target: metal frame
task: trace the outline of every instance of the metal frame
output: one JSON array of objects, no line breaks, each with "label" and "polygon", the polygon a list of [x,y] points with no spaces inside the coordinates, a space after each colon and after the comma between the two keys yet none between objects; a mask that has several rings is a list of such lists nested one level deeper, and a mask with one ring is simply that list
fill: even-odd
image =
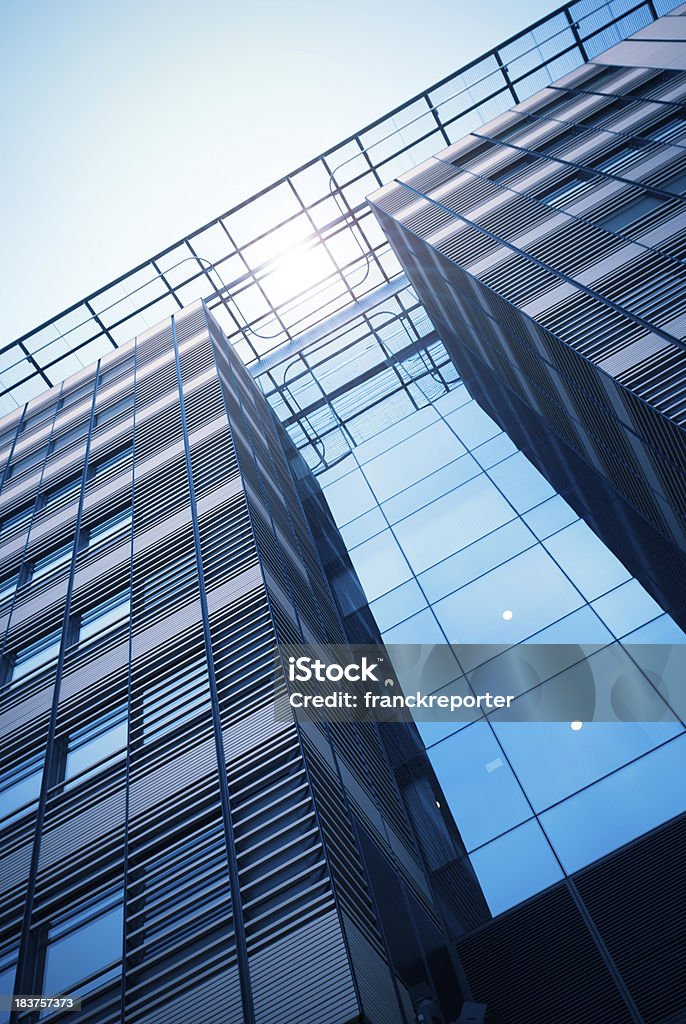
[{"label": "metal frame", "polygon": [[[0,350],[0,412],[5,414],[196,299],[203,298],[246,363],[260,373],[264,357],[287,349],[301,336],[397,278],[400,268],[365,201],[369,193],[673,8],[677,0],[580,0],[566,4],[284,177]],[[265,390],[281,387],[277,375],[268,369]]]}]

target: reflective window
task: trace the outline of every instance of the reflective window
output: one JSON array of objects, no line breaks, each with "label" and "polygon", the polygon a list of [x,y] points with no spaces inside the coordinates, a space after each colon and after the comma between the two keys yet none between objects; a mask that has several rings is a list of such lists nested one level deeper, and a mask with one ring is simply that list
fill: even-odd
[{"label": "reflective window", "polygon": [[537,821],[529,821],[469,855],[493,916],[499,914],[562,878],[563,873]]},{"label": "reflective window", "polygon": [[57,630],[41,638],[30,645],[15,653],[8,681],[11,689],[25,681],[39,671],[43,671],[56,664],[59,656],[61,637],[61,630]]},{"label": "reflective window", "polygon": [[81,422],[65,431],[51,441],[51,454],[55,454],[64,450],[74,443],[80,440],[85,440],[87,434],[88,424],[85,422]]},{"label": "reflective window", "polygon": [[592,606],[617,638],[621,638],[652,619],[662,615],[662,610],[634,578],[604,596],[592,602]]},{"label": "reflective window", "polygon": [[538,505],[555,494],[554,490],[543,476],[529,461],[522,453],[519,452],[492,468],[489,472],[489,476],[502,491],[508,500],[520,514]]},{"label": "reflective window", "polygon": [[79,626],[78,643],[82,644],[95,637],[102,637],[112,632],[129,621],[130,613],[130,593],[127,589],[102,602],[80,616]]},{"label": "reflective window", "polygon": [[369,601],[373,600],[411,577],[411,571],[397,542],[388,529],[382,533],[357,547],[350,552],[353,563]]},{"label": "reflective window", "polygon": [[495,422],[472,400],[469,404],[450,414],[445,418],[467,449],[472,450],[478,445],[488,440],[501,432]]},{"label": "reflective window", "polygon": [[465,449],[455,435],[444,423],[439,421],[406,439],[402,443],[368,462],[365,466],[365,474],[378,499],[382,501],[437,469],[465,454]]},{"label": "reflective window", "polygon": [[417,510],[429,504],[467,481],[477,477],[481,472],[478,464],[472,456],[467,454],[451,462],[403,490],[383,503],[383,509],[390,523],[394,523],[404,519]]},{"label": "reflective window", "polygon": [[6,577],[0,581],[0,603],[10,599],[14,595],[19,579],[19,573],[15,573],[10,576]]},{"label": "reflective window", "polygon": [[519,517],[446,558],[420,575],[420,581],[429,601],[436,601],[486,573],[508,559],[534,545],[536,541]]},{"label": "reflective window", "polygon": [[604,779],[541,815],[541,822],[568,873],[576,871],[612,850],[658,825],[686,809],[686,788],[683,783],[686,772],[686,737],[679,737]]},{"label": "reflective window", "polygon": [[642,723],[632,722],[586,722],[580,730],[573,730],[568,722],[515,722],[493,725],[515,771],[536,810],[541,811],[683,731],[679,724],[665,722]]},{"label": "reflective window", "polygon": [[413,580],[409,580],[372,603],[371,609],[380,630],[384,630],[404,620],[426,606],[426,601],[417,583]]},{"label": "reflective window", "polygon": [[547,539],[545,546],[572,581],[589,601],[613,589],[630,578],[630,574],[622,564],[605,546],[585,522],[579,520]]},{"label": "reflective window", "polygon": [[47,444],[37,450],[19,458],[9,467],[7,478],[9,479],[22,473],[31,468],[36,467],[43,463],[47,452]]},{"label": "reflective window", "polygon": [[116,755],[123,755],[126,751],[128,732],[127,707],[123,706],[112,710],[69,736],[64,770],[64,782],[70,782],[73,778],[81,782],[109,766]]},{"label": "reflective window", "polygon": [[[0,994],[9,995],[13,993],[18,955],[18,949],[14,948],[0,954]],[[10,1018],[10,1010],[0,1005],[0,1024],[9,1024]]]},{"label": "reflective window", "polygon": [[356,518],[377,505],[370,488],[359,469],[329,484],[326,488],[326,498],[336,522],[342,525]]},{"label": "reflective window", "polygon": [[133,409],[134,399],[133,392],[119,399],[112,404],[96,412],[95,419],[95,425],[100,426],[111,421],[122,413]]},{"label": "reflective window", "polygon": [[107,540],[123,534],[130,530],[132,520],[131,505],[127,506],[90,527],[87,532],[88,540],[88,548],[92,549],[102,544]]},{"label": "reflective window", "polygon": [[132,446],[129,441],[125,446],[95,462],[92,467],[91,472],[97,478],[104,477],[111,472],[113,472],[131,457],[132,453]]},{"label": "reflective window", "polygon": [[94,381],[91,379],[86,382],[62,394],[61,404],[63,408],[73,405],[87,397],[91,397]]},{"label": "reflective window", "polygon": [[76,913],[51,926],[48,933],[45,954],[45,966],[42,990],[49,995],[68,994],[83,995],[118,977],[121,970],[123,923],[123,909],[121,893],[117,891],[100,898]]},{"label": "reflective window", "polygon": [[34,506],[33,500],[31,504],[8,516],[0,522],[0,537],[9,537],[10,535],[19,531],[23,528],[27,528],[30,523],[32,517]]},{"label": "reflective window", "polygon": [[539,539],[544,539],[578,519],[576,514],[560,495],[555,495],[523,515],[523,519]]},{"label": "reflective window", "polygon": [[395,527],[395,533],[415,572],[420,572],[514,518],[515,512],[485,475],[480,475],[399,523]]},{"label": "reflective window", "polygon": [[450,805],[464,842],[470,850],[487,842],[502,832],[531,817],[532,812],[519,785],[507,763],[490,727],[484,722],[477,722],[466,727],[430,749],[429,756],[441,786]]},{"label": "reflective window", "polygon": [[61,484],[50,490],[45,494],[44,507],[51,510],[55,510],[58,506],[69,503],[77,498],[81,489],[81,476],[79,475]]},{"label": "reflective window", "polygon": [[[475,643],[517,643],[583,604],[583,598],[545,551],[536,547],[512,559],[436,604],[436,613],[448,636],[450,642]],[[504,618],[505,612],[511,612],[511,616]]]},{"label": "reflective window", "polygon": [[58,548],[34,562],[31,571],[30,581],[32,584],[47,576],[55,571],[59,568],[68,565],[70,561],[74,542],[70,541],[69,543]]},{"label": "reflective window", "polygon": [[[43,755],[37,755],[19,765],[5,771],[0,776],[0,816],[3,826],[19,814],[25,812],[27,806],[35,802],[38,798],[40,792],[43,766]],[[0,987],[0,995],[5,990]]]}]

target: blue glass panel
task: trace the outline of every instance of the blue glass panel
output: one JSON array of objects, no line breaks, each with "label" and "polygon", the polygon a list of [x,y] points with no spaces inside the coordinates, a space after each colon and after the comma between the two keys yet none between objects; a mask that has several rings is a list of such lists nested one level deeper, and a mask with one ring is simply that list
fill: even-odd
[{"label": "blue glass panel", "polygon": [[88,990],[92,985],[81,986],[81,982],[91,975],[101,971],[121,958],[122,945],[123,907],[118,906],[98,916],[89,922],[58,938],[50,940],[47,950],[43,991],[47,994],[77,994]]},{"label": "blue glass panel", "polygon": [[486,476],[482,475],[470,481],[399,523],[395,527],[395,533],[415,572],[420,572],[514,518],[513,510]]},{"label": "blue glass panel", "polygon": [[525,521],[540,540],[544,539],[578,519],[577,515],[561,496],[556,495],[523,515]]},{"label": "blue glass panel", "polygon": [[41,758],[37,757],[21,766],[3,774],[0,780],[0,820],[8,820],[14,816],[17,811],[38,798],[41,786],[43,764]]},{"label": "blue glass panel", "polygon": [[632,643],[659,644],[686,643],[686,635],[671,618],[668,614],[664,614],[624,637],[623,642],[627,644]]},{"label": "blue glass panel", "polygon": [[500,433],[488,441],[480,445],[473,450],[473,454],[482,468],[487,469],[499,463],[513,454],[517,452],[516,447],[506,433]]},{"label": "blue glass panel", "polygon": [[371,438],[358,445],[355,451],[358,461],[364,464],[430,424],[436,422],[439,417],[433,408],[427,407],[402,418],[391,426],[380,430]]},{"label": "blue glass panel", "polygon": [[383,633],[385,643],[410,644],[433,643],[445,643],[446,639],[438,624],[434,615],[430,609],[426,609]]},{"label": "blue glass panel", "polygon": [[493,915],[497,915],[563,878],[563,873],[537,821],[529,821],[469,855]]},{"label": "blue glass panel", "polygon": [[465,449],[452,432],[444,423],[439,421],[405,439],[402,443],[365,464],[366,476],[378,499],[382,501],[406,487],[426,476],[447,463],[453,461],[465,453]]},{"label": "blue glass panel", "polygon": [[420,575],[419,580],[429,600],[433,602],[460,588],[534,544],[534,539],[525,525],[517,518],[477,541],[443,560]]},{"label": "blue glass panel", "polygon": [[390,522],[394,523],[402,519],[481,473],[479,466],[471,455],[466,454],[436,471],[383,503],[383,509]]},{"label": "blue glass panel", "polygon": [[410,578],[412,574],[399,546],[389,529],[351,550],[350,554],[368,600],[372,601]]},{"label": "blue glass panel", "polygon": [[542,475],[520,451],[491,469],[489,475],[520,514],[538,505],[555,494],[554,490]]},{"label": "blue glass panel", "polygon": [[620,638],[662,614],[662,610],[637,581],[632,579],[592,603],[593,607],[615,636]]},{"label": "blue glass panel", "polygon": [[383,631],[410,617],[426,606],[426,601],[422,592],[415,580],[410,580],[372,603],[371,608],[379,629]]},{"label": "blue glass panel", "polygon": [[469,451],[500,433],[500,429],[495,423],[474,401],[446,416],[446,420]]},{"label": "blue glass panel", "polygon": [[613,636],[595,613],[587,604],[533,635],[524,642],[562,644],[570,643],[577,644],[596,644],[600,645],[612,642]]},{"label": "blue glass panel", "polygon": [[535,810],[540,811],[563,799],[681,732],[682,728],[678,723],[586,722],[579,731],[572,730],[569,723],[545,722],[494,723],[494,728]]},{"label": "blue glass panel", "polygon": [[453,411],[473,401],[466,388],[463,384],[459,384],[447,394],[442,396],[434,402],[434,407],[444,416]]},{"label": "blue glass panel", "polygon": [[69,780],[78,775],[80,782],[93,775],[95,771],[103,770],[111,764],[113,755],[117,753],[123,754],[126,748],[128,735],[128,724],[126,720],[115,720],[123,715],[118,711],[94,723],[80,735],[74,737],[70,742],[66,760],[65,779]]},{"label": "blue glass panel", "polygon": [[345,524],[371,509],[376,505],[375,499],[361,471],[359,469],[330,484],[326,489],[326,498],[336,522],[340,525]]},{"label": "blue glass panel", "polygon": [[[539,546],[519,555],[436,604],[435,610],[450,642],[473,643],[516,643],[576,609],[583,603],[583,599],[546,552]],[[511,618],[503,619],[503,612],[512,612]]]},{"label": "blue glass panel", "polygon": [[478,722],[463,729],[429,749],[430,758],[467,848],[472,849],[483,844],[508,829],[532,816],[532,812],[488,725],[483,722]]},{"label": "blue glass panel", "polygon": [[586,598],[590,601],[611,590],[631,578],[625,567],[605,546],[585,522],[579,520],[547,539],[544,545]]},{"label": "blue glass panel", "polygon": [[683,783],[686,772],[686,737],[682,736],[645,756],[543,814],[540,819],[567,872],[575,871],[686,809],[686,788]]}]

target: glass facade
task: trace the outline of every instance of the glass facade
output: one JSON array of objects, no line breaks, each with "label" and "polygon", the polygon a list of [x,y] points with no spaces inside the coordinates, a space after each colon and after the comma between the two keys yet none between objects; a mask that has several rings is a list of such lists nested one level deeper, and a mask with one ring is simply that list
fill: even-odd
[{"label": "glass facade", "polygon": [[[571,1019],[579,988],[612,992],[603,1021],[666,1024],[679,1006],[669,965],[653,965],[665,1012],[634,1000],[635,957],[624,962],[603,930],[589,871],[616,870],[605,888],[615,916],[629,900],[616,895],[636,870],[624,860],[646,832],[674,835],[684,809],[685,728],[668,707],[659,721],[614,723],[423,722],[417,726],[429,756],[410,743],[415,774],[392,760],[400,755],[350,735],[327,747],[319,738],[272,737],[267,724],[266,637],[323,639],[375,631],[366,603],[387,643],[595,644],[609,664],[626,643],[682,644],[684,632],[576,512],[566,487],[549,481],[469,391],[437,311],[431,316],[374,217],[366,196],[673,8],[670,1],[568,4],[522,34],[1,351],[5,482],[0,509],[2,668],[0,799],[7,889],[0,921],[0,977],[45,986],[77,985],[88,998],[87,1021],[145,1020],[144,999],[153,993],[155,1019],[199,1019],[190,994],[221,1002],[216,1021],[359,1020],[360,1001],[373,1024],[413,1021],[412,984],[442,977],[443,908],[471,979],[520,947],[506,930],[542,898],[570,903],[581,924],[559,926],[559,938],[588,956],[574,987],[547,1004],[541,994],[558,983],[565,942],[545,982],[522,957],[504,998],[507,1024],[594,1019],[587,1008]],[[663,198],[645,191],[602,209],[603,227],[613,233],[666,216]],[[539,197],[550,213],[589,199],[589,180],[574,167],[546,184]],[[176,314],[183,336],[146,326],[200,298],[205,300],[212,346],[193,342],[192,311]],[[646,144],[679,147],[684,120],[671,107],[652,116]],[[637,151],[616,137],[595,170],[609,176],[630,172]],[[523,152],[491,169],[494,182],[516,189],[532,160]],[[291,437],[274,428],[247,374],[232,369],[231,345]],[[582,125],[556,125],[553,149],[582,129],[605,130],[589,116]],[[656,103],[646,83],[663,88],[659,74],[646,73],[633,92]],[[44,397],[38,393],[103,355],[99,370],[84,370]],[[657,901],[642,910],[642,931],[668,911]],[[336,524],[323,514],[311,472],[323,491]],[[564,115],[563,100],[548,103],[544,117]],[[446,687],[465,665],[444,664]],[[519,1010],[514,993],[517,983],[528,991]],[[445,860],[443,827],[456,862]],[[303,509],[316,510],[303,533]]]},{"label": "glass facade", "polygon": [[[370,431],[371,439],[358,445],[349,459],[318,476],[386,643],[614,643],[683,643],[686,636],[494,423],[459,384],[430,406]],[[493,913],[502,911],[685,809],[686,797],[679,781],[686,766],[682,722],[587,724],[577,732],[567,723],[419,723],[419,728]],[[612,804],[612,817],[601,807]]]}]

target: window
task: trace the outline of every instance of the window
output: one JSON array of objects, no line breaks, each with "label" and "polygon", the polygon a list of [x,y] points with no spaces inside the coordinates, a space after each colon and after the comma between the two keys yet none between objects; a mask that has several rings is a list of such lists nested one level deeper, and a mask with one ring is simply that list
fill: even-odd
[{"label": "window", "polygon": [[116,401],[110,405],[97,412],[95,418],[95,425],[100,426],[111,421],[121,414],[133,408],[134,397],[132,393]]},{"label": "window", "polygon": [[594,188],[593,179],[590,175],[577,174],[567,178],[562,184],[558,183],[546,192],[541,193],[535,197],[550,206],[557,208],[563,208],[590,191]]},{"label": "window", "polygon": [[11,689],[15,687],[40,671],[44,671],[56,663],[59,655],[61,639],[61,630],[57,630],[43,637],[15,653],[9,675],[8,683]]},{"label": "window", "polygon": [[34,562],[31,571],[30,582],[33,584],[45,577],[52,574],[55,570],[68,564],[70,560],[73,546],[73,542],[71,540],[69,543],[54,550]]},{"label": "window", "polygon": [[110,765],[115,758],[124,754],[126,749],[128,733],[127,707],[116,708],[87,725],[71,734],[68,741],[64,770],[65,784],[76,778],[79,783],[91,777]]},{"label": "window", "polygon": [[646,193],[642,193],[631,199],[617,210],[604,216],[599,217],[597,222],[600,227],[609,231],[620,231],[627,226],[639,220],[658,209],[665,201],[662,197]]},{"label": "window", "polygon": [[10,576],[6,577],[0,581],[0,603],[10,599],[15,592],[19,579],[19,573],[17,572]]},{"label": "window", "polygon": [[91,395],[93,388],[93,380],[90,380],[79,386],[72,391],[62,394],[62,407],[64,408],[73,405]]},{"label": "window", "polygon": [[51,441],[51,453],[55,454],[65,450],[74,443],[86,438],[87,430],[87,423],[81,422],[62,433]]},{"label": "window", "polygon": [[[25,812],[32,803],[36,801],[40,793],[43,765],[43,758],[42,754],[33,757],[17,766],[6,770],[0,774],[0,819],[3,827],[16,817]],[[4,989],[0,988],[0,994],[4,994]]]},{"label": "window", "polygon": [[522,170],[528,165],[536,161],[537,158],[532,154],[527,153],[510,162],[506,167],[498,171],[493,174],[493,181],[497,182],[501,182],[513,176]]},{"label": "window", "polygon": [[91,471],[93,477],[99,478],[103,478],[112,473],[116,472],[118,468],[122,466],[132,454],[132,446],[130,442],[124,446],[93,464]]},{"label": "window", "polygon": [[51,925],[48,930],[44,948],[45,958],[42,991],[48,995],[71,994],[82,996],[119,977],[121,972],[123,925],[123,903],[121,891],[117,889],[101,896],[75,913]]},{"label": "window", "polygon": [[20,429],[20,434],[29,429],[33,429],[38,425],[43,422],[53,418],[60,406],[59,399],[57,403],[52,402],[37,411],[33,412],[29,410],[21,424]]},{"label": "window", "polygon": [[[18,956],[18,948],[14,948],[0,953],[0,993],[4,995],[9,995],[14,991],[16,968]],[[9,1024],[10,1016],[10,1009],[0,1006],[0,1024]]]},{"label": "window", "polygon": [[103,637],[129,621],[130,613],[130,595],[128,589],[117,594],[86,612],[80,616],[78,640],[79,645],[95,637]]},{"label": "window", "polygon": [[89,550],[93,549],[116,537],[120,537],[126,532],[130,530],[132,519],[131,507],[128,505],[114,514],[87,529],[87,541]]},{"label": "window", "polygon": [[58,485],[44,494],[44,499],[43,508],[53,511],[59,507],[67,504],[74,500],[79,494],[81,487],[81,475],[70,479],[66,482]]},{"label": "window", "polygon": [[34,507],[34,503],[32,501],[31,504],[10,515],[1,522],[0,527],[0,537],[4,538],[9,536],[28,526],[31,520]]},{"label": "window", "polygon": [[109,382],[118,378],[127,370],[133,369],[134,359],[134,354],[132,353],[124,358],[120,359],[116,362],[109,362],[101,369],[99,377],[99,387],[101,388],[104,383]]},{"label": "window", "polygon": [[43,462],[47,452],[47,446],[45,445],[38,449],[20,458],[11,465],[8,472],[8,479],[17,476],[31,468],[35,468]]}]

